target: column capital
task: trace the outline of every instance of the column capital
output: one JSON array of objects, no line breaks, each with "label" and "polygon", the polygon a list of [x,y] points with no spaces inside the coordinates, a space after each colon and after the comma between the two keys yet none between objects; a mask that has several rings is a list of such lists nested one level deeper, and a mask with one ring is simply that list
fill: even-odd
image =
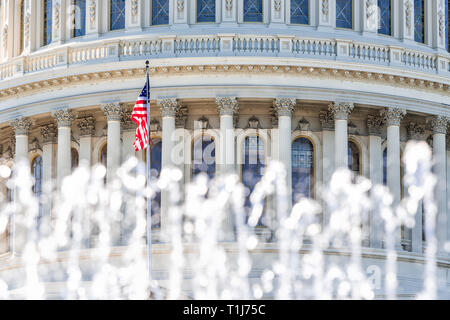
[{"label": "column capital", "polygon": [[29,130],[32,124],[32,121],[27,118],[21,117],[14,119],[9,122],[10,126],[14,128],[13,129],[15,133],[15,135],[28,135]]},{"label": "column capital", "polygon": [[388,107],[380,112],[380,115],[385,119],[387,126],[400,126],[401,121],[406,114],[406,110],[404,109],[392,107]]},{"label": "column capital", "polygon": [[409,122],[406,127],[407,131],[407,135],[409,140],[422,140],[423,136],[425,132],[425,125],[420,124],[413,122]]},{"label": "column capital", "polygon": [[378,115],[372,115],[370,114],[368,115],[367,124],[369,135],[374,136],[381,136],[382,130],[382,128],[384,124],[384,118]]},{"label": "column capital", "polygon": [[49,123],[51,124],[44,125],[41,127],[40,132],[43,138],[43,144],[52,143],[56,143],[57,130],[57,126],[53,123]]},{"label": "column capital", "polygon": [[96,121],[92,116],[85,116],[87,117],[80,118],[77,124],[80,130],[80,136],[90,136],[94,135],[95,131],[95,127]]},{"label": "column capital", "polygon": [[233,117],[234,113],[238,112],[239,107],[238,105],[237,98],[235,97],[217,97],[216,100],[217,107],[220,115],[229,115]]},{"label": "column capital", "polygon": [[294,108],[296,104],[296,98],[275,98],[274,108],[278,116],[286,116],[291,117],[294,110]]},{"label": "column capital", "polygon": [[160,108],[162,117],[175,117],[177,112],[180,107],[176,98],[169,98],[165,99],[162,99],[157,101],[157,103]]},{"label": "column capital", "polygon": [[76,115],[69,109],[64,109],[60,110],[54,111],[50,114],[56,119],[58,126],[58,128],[67,127],[71,127],[73,121],[76,117]]},{"label": "column capital", "polygon": [[447,127],[449,120],[449,118],[444,116],[438,115],[431,117],[431,125],[433,132],[433,134],[446,134],[447,132]]},{"label": "column capital", "polygon": [[333,115],[335,120],[348,120],[348,118],[349,114],[353,111],[354,107],[354,103],[344,102],[334,102],[329,105],[329,109],[328,109]]},{"label": "column capital", "polygon": [[334,118],[333,114],[329,111],[328,110],[324,110],[319,112],[319,118],[322,128],[322,130],[330,131],[334,131]]},{"label": "column capital", "polygon": [[102,112],[103,110],[107,118],[107,121],[120,121],[122,116],[122,105],[123,104],[115,102],[117,103],[110,103],[102,104],[101,106]]}]

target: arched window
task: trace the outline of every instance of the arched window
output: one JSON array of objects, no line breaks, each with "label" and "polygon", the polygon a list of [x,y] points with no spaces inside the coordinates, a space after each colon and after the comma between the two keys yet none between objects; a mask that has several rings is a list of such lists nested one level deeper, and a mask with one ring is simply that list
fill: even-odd
[{"label": "arched window", "polygon": [[[162,153],[162,143],[161,139],[155,138],[151,138],[151,151],[150,149],[151,157],[151,179],[158,179],[160,175],[161,171]],[[152,228],[160,228],[160,218],[161,198],[161,194],[159,191],[152,200],[151,208],[152,216]]]},{"label": "arched window", "polygon": [[78,167],[79,163],[79,156],[78,152],[75,148],[71,148],[71,168],[74,169]]},{"label": "arched window", "polygon": [[353,1],[351,0],[336,0],[336,26],[337,28],[341,28],[352,29],[353,27]]},{"label": "arched window", "polygon": [[361,174],[360,167],[360,152],[358,147],[356,143],[350,140],[348,143],[348,166],[349,170],[353,172],[356,176]]},{"label": "arched window", "polygon": [[50,44],[52,41],[52,0],[44,0],[43,3],[43,13],[44,11],[43,18],[43,44],[44,46]]},{"label": "arched window", "polygon": [[299,197],[313,198],[314,172],[314,147],[310,140],[304,137],[298,137],[292,144],[292,196],[293,202],[299,201]]},{"label": "arched window", "polygon": [[167,0],[152,0],[151,3],[151,25],[164,25],[169,24],[169,1]]},{"label": "arched window", "polygon": [[207,174],[210,179],[214,178],[215,172],[215,142],[209,135],[203,135],[195,139],[193,143],[192,154],[192,179],[198,174],[203,173]]},{"label": "arched window", "polygon": [[[31,165],[32,175],[34,179],[34,184],[32,189],[35,196],[39,199],[41,196],[42,192],[43,172],[43,168],[42,157],[40,156],[36,156],[33,160]],[[39,226],[40,219],[42,216],[42,207],[40,203],[39,206],[39,211],[37,219],[37,226]]]},{"label": "arched window", "polygon": [[387,35],[391,35],[391,0],[378,0],[378,7],[379,11],[378,24],[379,28],[378,29],[378,33]]},{"label": "arched window", "polygon": [[261,0],[244,0],[243,7],[243,21],[246,22],[263,22],[263,1]]},{"label": "arched window", "polygon": [[414,38],[416,42],[419,42],[424,43],[425,41],[425,18],[424,11],[425,9],[424,4],[424,0],[414,0]]},{"label": "arched window", "polygon": [[75,37],[84,36],[86,32],[86,0],[73,0],[73,37]]},{"label": "arched window", "polygon": [[[245,200],[245,207],[250,208],[252,207],[250,200],[250,196],[254,189],[256,185],[261,179],[264,173],[265,163],[265,145],[263,140],[258,136],[246,136],[244,143],[244,159],[243,163],[241,167],[242,181],[243,185],[248,189],[248,193]],[[264,209],[259,220],[258,225],[263,225]]]},{"label": "arched window", "polygon": [[309,24],[309,0],[291,0],[290,5],[290,23],[293,24]]},{"label": "arched window", "polygon": [[125,27],[125,0],[111,0],[110,3],[110,30],[117,30],[124,29]]},{"label": "arched window", "polygon": [[215,0],[197,0],[197,9],[196,7],[197,15],[197,22],[215,22]]}]

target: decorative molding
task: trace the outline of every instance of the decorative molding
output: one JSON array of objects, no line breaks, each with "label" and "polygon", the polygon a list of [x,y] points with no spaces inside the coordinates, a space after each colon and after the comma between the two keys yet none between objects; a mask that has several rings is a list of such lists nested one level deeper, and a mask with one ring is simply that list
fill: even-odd
[{"label": "decorative molding", "polygon": [[423,140],[423,137],[425,133],[425,125],[416,123],[417,122],[409,122],[406,126],[408,140],[419,140],[417,141]]},{"label": "decorative molding", "polygon": [[407,27],[407,31],[408,35],[411,35],[410,29],[411,30],[412,19],[411,14],[412,16],[411,8],[411,4],[410,0],[405,0],[404,5],[405,3],[405,22]]},{"label": "decorative molding", "polygon": [[76,118],[76,115],[69,109],[63,109],[61,110],[54,111],[50,114],[55,118],[56,122],[57,120],[58,128],[68,127],[70,128],[74,119]]},{"label": "decorative molding", "polygon": [[236,97],[220,97],[216,98],[216,104],[220,115],[228,115],[232,116],[236,113],[238,112],[239,108],[238,104],[237,99]]},{"label": "decorative molding", "polygon": [[159,100],[158,101],[157,103],[159,107],[160,108],[162,117],[176,117],[177,112],[180,107],[176,98],[168,98]]},{"label": "decorative molding", "polygon": [[328,109],[333,115],[335,120],[348,120],[348,118],[349,114],[353,111],[354,107],[354,103],[344,102],[334,102],[329,105],[329,109]]},{"label": "decorative molding", "polygon": [[184,10],[184,0],[177,0],[177,9],[178,13],[182,13]]},{"label": "decorative molding", "polygon": [[247,126],[245,129],[260,129],[263,127],[261,127],[259,119],[254,115],[253,116],[249,118]]},{"label": "decorative molding", "polygon": [[333,131],[335,128],[334,117],[333,113],[328,110],[324,110],[319,112],[319,120],[321,124],[322,128],[323,131],[327,130],[328,131]]},{"label": "decorative molding", "polygon": [[57,131],[57,126],[53,123],[52,123],[45,125],[41,126],[40,132],[42,137],[43,137],[43,144],[52,143],[56,143]]},{"label": "decorative molding", "polygon": [[57,34],[58,34],[60,27],[60,11],[61,5],[59,2],[55,2],[57,3],[54,3],[54,18],[53,29],[56,35]]},{"label": "decorative molding", "polygon": [[96,21],[96,15],[97,3],[96,1],[98,0],[91,0],[90,3],[89,10],[89,14],[91,26],[91,28],[93,28]]},{"label": "decorative molding", "polygon": [[131,5],[131,12],[133,17],[136,17],[138,14],[138,6],[139,8],[138,0],[132,0]]},{"label": "decorative molding", "polygon": [[380,136],[381,136],[383,127],[384,125],[384,118],[378,115],[368,115],[367,124],[369,135]]},{"label": "decorative molding", "polygon": [[322,15],[326,18],[328,17],[329,9],[329,0],[322,0]]},{"label": "decorative molding", "polygon": [[194,129],[199,130],[206,130],[211,128],[209,123],[209,119],[202,115],[199,119],[194,122]]},{"label": "decorative molding", "polygon": [[185,128],[187,119],[187,116],[188,112],[187,107],[183,106],[181,106],[177,109],[175,119],[175,124],[176,128]]},{"label": "decorative molding", "polygon": [[122,115],[123,107],[122,103],[116,103],[108,103],[101,105],[101,108],[104,112],[107,118],[107,121],[121,121]]},{"label": "decorative molding", "polygon": [[380,115],[385,119],[387,127],[388,126],[400,126],[401,121],[406,114],[406,110],[404,109],[392,107],[389,107],[385,109],[381,111],[380,110]]},{"label": "decorative molding", "polygon": [[30,29],[31,17],[30,13],[27,13],[25,17],[24,24],[24,33],[25,47],[29,47],[30,37]]},{"label": "decorative molding", "polygon": [[282,116],[286,116],[291,117],[293,112],[296,105],[296,98],[276,98],[273,106],[276,112],[278,117]]},{"label": "decorative molding", "polygon": [[299,121],[297,126],[295,130],[302,131],[310,131],[310,123],[311,122],[307,121],[303,116]]},{"label": "decorative molding", "polygon": [[87,117],[80,118],[77,124],[80,130],[80,136],[93,136],[95,133],[95,129],[96,121],[94,117],[92,116],[85,116]]},{"label": "decorative molding", "polygon": [[449,120],[449,118],[444,116],[436,115],[438,116],[433,116],[431,119],[431,127],[433,131],[433,134],[446,134],[447,132],[447,128]]},{"label": "decorative molding", "polygon": [[358,129],[357,125],[355,124],[350,120],[349,120],[347,125],[348,129],[348,134],[359,135],[359,133],[357,129]]},{"label": "decorative molding", "polygon": [[233,6],[233,0],[226,0],[226,11],[228,11],[228,12],[232,10]]},{"label": "decorative molding", "polygon": [[37,137],[33,137],[35,138],[30,142],[28,147],[29,152],[33,152],[42,151],[42,148]]},{"label": "decorative molding", "polygon": [[32,123],[32,121],[30,119],[22,117],[21,117],[14,119],[9,122],[10,125],[13,129],[15,133],[15,135],[28,135],[30,127],[31,127]]},{"label": "decorative molding", "polygon": [[274,8],[276,12],[279,12],[281,9],[281,0],[274,0]]}]

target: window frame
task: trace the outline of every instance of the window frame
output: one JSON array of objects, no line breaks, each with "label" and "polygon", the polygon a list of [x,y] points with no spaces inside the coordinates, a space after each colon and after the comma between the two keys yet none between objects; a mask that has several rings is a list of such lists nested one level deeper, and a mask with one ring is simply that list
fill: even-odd
[{"label": "window frame", "polygon": [[195,0],[195,6],[194,10],[195,14],[195,23],[198,24],[213,24],[217,23],[217,2],[218,1],[214,0],[214,13],[215,11],[214,17],[214,21],[210,22],[212,21],[199,22],[198,19],[198,14],[197,10],[198,6],[198,1],[201,1],[199,0]]},{"label": "window frame", "polygon": [[336,4],[335,13],[335,28],[339,30],[350,30],[355,31],[354,26],[355,28],[354,17],[355,13],[354,12],[354,0],[350,0],[351,2],[351,14],[352,12],[351,19],[351,28],[342,27],[338,27],[337,24],[337,2],[334,4]]},{"label": "window frame", "polygon": [[[76,31],[75,24],[74,22],[73,27],[71,31],[71,37],[73,38],[77,38],[81,37],[86,36],[86,30],[87,26],[86,22],[87,8],[87,0],[84,0],[85,5],[84,8],[84,34],[76,36],[75,33]],[[78,0],[72,0],[71,3],[72,6],[75,6],[76,1],[80,1]],[[75,19],[75,16],[72,18]]]},{"label": "window frame", "polygon": [[264,0],[255,0],[257,1],[261,1],[261,21],[245,21],[245,1],[252,1],[250,0],[242,0],[242,23],[259,24],[263,24],[264,22],[264,13],[265,15],[264,6]]},{"label": "window frame", "polygon": [[390,33],[388,34],[380,33],[378,28],[377,30],[377,34],[381,36],[389,37],[393,37],[393,28],[394,24],[393,7],[392,0],[387,0],[389,1],[390,11],[389,22],[390,20],[390,27],[389,29]]},{"label": "window frame", "polygon": [[292,17],[291,13],[292,7],[292,1],[296,1],[294,0],[290,0],[289,5],[289,23],[290,25],[299,26],[309,26],[311,23],[311,16],[310,11],[311,7],[310,4],[310,0],[306,0],[308,4],[308,13],[307,18],[308,16],[308,22],[307,24],[297,23],[292,23]]},{"label": "window frame", "polygon": [[152,27],[166,26],[170,25],[170,1],[168,0],[166,0],[168,4],[168,11],[167,20],[168,20],[167,24],[154,24],[152,23],[153,17],[153,1],[155,0],[150,0],[149,6],[150,8],[149,22],[149,26]]},{"label": "window frame", "polygon": [[111,32],[121,31],[126,29],[126,0],[124,0],[124,23],[123,28],[112,29],[112,18],[111,20],[112,14],[112,1],[123,1],[121,0],[109,0],[108,3],[109,7],[108,8],[108,16],[109,22],[108,31]]},{"label": "window frame", "polygon": [[[214,144],[214,178],[216,177],[217,169],[217,157],[216,153],[217,147],[216,140],[214,136],[210,134],[206,133],[203,133],[193,137],[191,141],[191,152],[190,159],[191,163],[190,168],[190,179],[191,183],[193,179],[194,161],[194,145],[197,139],[202,139],[203,141],[203,137],[208,136],[210,139]],[[203,147],[202,149],[202,154],[203,152]],[[204,160],[202,156],[202,161]]]},{"label": "window frame", "polygon": [[[311,184],[310,189],[311,197],[308,199],[316,199],[316,150],[316,146],[312,138],[307,135],[301,134],[299,134],[294,137],[291,142],[291,172],[293,172],[292,151],[292,146],[296,140],[300,139],[301,138],[307,139],[311,144],[313,149],[312,150],[312,169]],[[291,180],[292,188],[292,197],[294,192],[294,187]],[[292,176],[291,179],[292,181]]]}]

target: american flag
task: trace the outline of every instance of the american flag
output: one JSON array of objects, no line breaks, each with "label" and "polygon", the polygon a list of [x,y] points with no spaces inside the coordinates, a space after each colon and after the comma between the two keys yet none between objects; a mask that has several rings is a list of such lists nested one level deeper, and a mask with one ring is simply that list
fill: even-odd
[{"label": "american flag", "polygon": [[137,100],[132,113],[131,118],[137,125],[136,134],[136,138],[134,143],[134,147],[136,151],[142,150],[146,148],[149,144],[149,138],[147,120],[147,105],[148,103],[147,98],[149,95],[149,79],[147,74],[146,84]]}]

